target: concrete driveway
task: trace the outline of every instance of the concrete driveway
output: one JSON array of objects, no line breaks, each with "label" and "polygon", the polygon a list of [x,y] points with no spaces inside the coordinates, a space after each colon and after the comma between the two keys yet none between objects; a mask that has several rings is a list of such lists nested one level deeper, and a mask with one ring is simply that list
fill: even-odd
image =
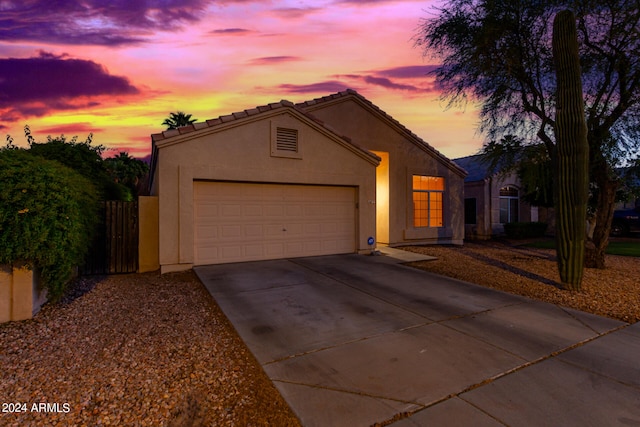
[{"label": "concrete driveway", "polygon": [[640,323],[633,325],[516,296],[402,266],[393,256],[343,255],[197,267],[196,272],[276,386],[305,426],[368,426],[378,422],[396,427],[417,426],[591,426],[640,425]]}]

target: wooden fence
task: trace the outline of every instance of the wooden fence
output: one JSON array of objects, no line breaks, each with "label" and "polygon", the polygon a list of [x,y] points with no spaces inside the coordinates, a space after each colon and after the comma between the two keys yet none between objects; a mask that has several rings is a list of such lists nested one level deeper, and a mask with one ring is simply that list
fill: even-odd
[{"label": "wooden fence", "polygon": [[130,273],[136,272],[138,268],[138,202],[106,201],[103,205],[103,209],[101,213],[101,224],[84,265],[80,269],[80,274],[84,275]]}]

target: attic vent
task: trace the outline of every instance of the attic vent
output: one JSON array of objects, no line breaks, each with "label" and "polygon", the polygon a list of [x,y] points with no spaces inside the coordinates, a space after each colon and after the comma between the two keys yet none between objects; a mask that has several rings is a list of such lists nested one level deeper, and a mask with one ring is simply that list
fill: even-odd
[{"label": "attic vent", "polygon": [[298,130],[285,128],[277,127],[276,134],[276,149],[279,151],[283,151],[295,153],[298,152]]}]

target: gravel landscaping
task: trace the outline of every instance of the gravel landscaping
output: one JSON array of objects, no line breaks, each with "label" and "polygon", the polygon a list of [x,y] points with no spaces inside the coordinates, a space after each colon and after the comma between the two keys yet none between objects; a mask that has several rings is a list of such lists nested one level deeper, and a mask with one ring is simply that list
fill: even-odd
[{"label": "gravel landscaping", "polygon": [[172,426],[300,426],[297,419],[200,282],[192,272],[162,275],[155,273],[110,276],[105,278],[83,278],[62,304],[45,306],[33,320],[0,324],[0,426]]},{"label": "gravel landscaping", "polygon": [[[300,426],[298,420],[193,272],[166,274],[151,273],[80,278],[60,304],[46,305],[33,320],[0,324],[0,425],[5,426],[107,426]],[[633,257],[607,256],[607,270],[586,270],[581,293],[560,290],[554,250],[534,249],[503,242],[490,241],[481,243],[466,243],[463,247],[439,246],[408,247],[403,249],[435,256],[437,260],[412,263],[414,267],[513,293],[630,322],[640,321],[640,262]]]},{"label": "gravel landscaping", "polygon": [[424,270],[512,293],[632,323],[640,321],[640,259],[633,257],[606,255],[606,269],[585,269],[581,292],[571,292],[561,289],[554,250],[530,248],[510,241],[488,241],[475,243],[467,242],[462,246],[417,246],[402,248],[410,251],[435,256],[438,260],[413,263],[410,265]]}]

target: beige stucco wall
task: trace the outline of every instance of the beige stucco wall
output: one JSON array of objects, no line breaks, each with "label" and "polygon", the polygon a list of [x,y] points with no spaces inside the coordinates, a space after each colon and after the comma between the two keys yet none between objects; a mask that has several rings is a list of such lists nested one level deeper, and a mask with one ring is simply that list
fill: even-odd
[{"label": "beige stucco wall", "polygon": [[[158,143],[156,174],[153,190],[158,197],[159,221],[159,261],[162,273],[190,268],[194,260],[194,236],[193,181],[198,180],[336,185],[353,186],[357,188],[358,199],[356,248],[360,251],[368,250],[367,237],[375,234],[375,173],[378,160],[356,149],[294,109],[282,108],[267,114],[262,114],[163,140]],[[299,129],[300,158],[275,157],[271,155],[271,131],[278,126]]]},{"label": "beige stucco wall", "polygon": [[16,268],[6,265],[0,265],[0,323],[11,321],[18,321],[32,318],[39,310],[41,306],[46,300],[46,292],[39,288],[39,281],[38,275],[31,270],[25,267],[21,268]]},{"label": "beige stucco wall", "polygon": [[159,259],[159,222],[158,197],[150,196],[139,196],[138,200],[139,236],[139,273],[154,271],[160,268]]},{"label": "beige stucco wall", "polygon": [[[413,143],[409,136],[390,121],[355,98],[340,98],[336,100],[324,102],[306,107],[308,111],[342,133],[349,136],[358,145],[370,151],[388,153],[388,202],[389,206],[388,221],[388,233],[381,229],[380,242],[395,245],[427,243],[447,243],[462,244],[464,236],[464,185],[462,173],[453,172],[452,167],[439,158]],[[412,175],[424,175],[445,177],[444,212],[444,227],[424,228],[413,227]]]}]

